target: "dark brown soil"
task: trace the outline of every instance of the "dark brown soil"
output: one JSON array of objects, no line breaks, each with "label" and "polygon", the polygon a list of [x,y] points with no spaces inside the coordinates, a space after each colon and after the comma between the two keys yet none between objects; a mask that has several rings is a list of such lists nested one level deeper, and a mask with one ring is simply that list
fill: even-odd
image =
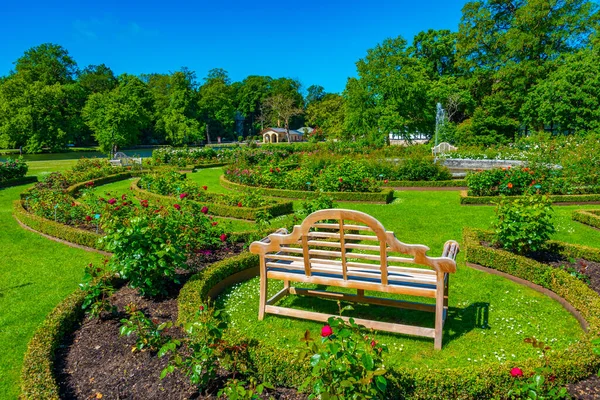
[{"label": "dark brown soil", "polygon": [[[127,317],[124,310],[128,304],[134,304],[150,318],[160,323],[168,321],[176,322],[178,313],[177,298],[180,286],[170,288],[168,297],[161,299],[152,299],[141,297],[136,290],[128,287],[121,287],[111,298],[111,303],[119,310],[116,315],[106,314],[100,319],[85,319],[73,334],[64,339],[57,351],[56,364],[56,373],[60,388],[60,396],[64,399],[164,399],[213,399],[226,380],[230,377],[226,371],[219,371],[217,379],[213,382],[204,394],[200,394],[196,388],[183,373],[176,371],[161,381],[160,372],[167,366],[169,357],[158,358],[153,351],[133,351],[136,339],[135,334],[130,337],[119,335],[120,319]],[[187,260],[191,271],[181,271],[180,281],[184,282],[194,273],[214,262],[231,256],[240,252],[241,248],[237,247],[206,254],[199,254]],[[280,388],[269,392],[265,398],[288,399],[305,399],[293,389]],[[176,339],[182,338],[185,332],[175,326],[162,332]]]},{"label": "dark brown soil", "polygon": [[[585,282],[595,291],[600,295],[600,263],[590,261],[583,259],[568,259],[556,254],[548,253],[536,253],[531,256],[538,261],[554,267],[563,269]],[[596,374],[576,383],[567,385],[567,391],[573,399],[584,400],[589,400],[600,399],[600,378]],[[483,245],[491,247],[491,243],[481,243]]]}]

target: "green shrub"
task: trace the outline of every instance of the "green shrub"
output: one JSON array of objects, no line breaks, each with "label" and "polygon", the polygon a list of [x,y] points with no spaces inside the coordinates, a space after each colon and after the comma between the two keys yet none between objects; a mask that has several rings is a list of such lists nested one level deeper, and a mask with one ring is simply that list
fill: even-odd
[{"label": "green shrub", "polygon": [[8,158],[5,162],[0,161],[0,183],[11,180],[22,178],[27,174],[28,170],[28,166],[22,158],[14,159]]},{"label": "green shrub", "polygon": [[495,232],[495,241],[506,249],[521,254],[526,254],[540,250],[549,239],[551,234],[555,231],[552,219],[552,208],[550,199],[546,196],[534,195],[529,195],[510,201],[503,198],[498,204],[496,210],[496,220],[494,224]]},{"label": "green shrub", "polygon": [[600,229],[600,210],[577,210],[572,213],[572,219],[593,227]]}]

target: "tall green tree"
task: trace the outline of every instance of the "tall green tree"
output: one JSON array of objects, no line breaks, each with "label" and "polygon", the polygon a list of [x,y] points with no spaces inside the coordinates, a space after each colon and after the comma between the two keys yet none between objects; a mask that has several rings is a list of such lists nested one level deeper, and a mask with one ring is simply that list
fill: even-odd
[{"label": "tall green tree", "polygon": [[272,78],[267,76],[261,76],[251,75],[235,85],[235,107],[246,119],[246,128],[243,130],[253,135],[257,130],[262,130],[265,125],[261,126],[260,121],[267,120],[266,115],[260,115],[263,111],[261,105],[269,95]]},{"label": "tall green tree", "polygon": [[112,70],[104,64],[98,65],[90,65],[79,72],[77,79],[78,82],[88,94],[111,91],[118,85],[118,81]]},{"label": "tall green tree", "polygon": [[302,107],[298,107],[293,97],[280,93],[266,99],[264,103],[266,107],[270,110],[271,115],[278,121],[278,127],[282,124],[286,131],[286,137],[289,143],[290,141],[290,122],[292,117],[302,114],[304,111]]},{"label": "tall green tree", "polygon": [[307,122],[312,126],[317,126],[322,129],[326,137],[337,138],[344,138],[345,112],[345,102],[343,96],[336,94],[326,94],[321,100],[311,102],[307,107],[306,112]]},{"label": "tall green tree", "polygon": [[50,43],[45,43],[27,50],[15,63],[15,70],[27,83],[40,82],[46,85],[61,84],[71,83],[74,79],[77,72],[77,64],[70,56],[67,50],[61,46]]},{"label": "tall green tree", "polygon": [[412,45],[409,50],[412,56],[418,59],[423,63],[428,74],[431,79],[435,79],[440,77],[451,76],[455,74],[456,42],[456,33],[448,30],[437,30],[429,29],[428,31],[420,32],[414,37]]},{"label": "tall green tree", "polygon": [[131,75],[124,74],[118,77],[119,82],[118,86],[110,92],[96,93],[90,96],[83,111],[84,120],[93,132],[96,139],[102,151],[111,155],[120,147],[137,143],[141,130],[145,128],[150,121],[151,115],[151,96],[145,84],[138,78]]},{"label": "tall green tree", "polygon": [[217,137],[233,137],[233,131],[235,111],[234,102],[234,93],[227,72],[222,69],[212,69],[208,74],[203,85],[199,88],[198,112],[199,118],[204,127],[206,138],[209,143],[213,142]]},{"label": "tall green tree", "polygon": [[367,52],[367,56],[357,62],[358,79],[349,79],[346,88],[345,95],[347,102],[347,114],[346,118],[348,131],[357,134],[373,133],[385,138],[389,132],[396,132],[402,135],[408,135],[416,132],[431,133],[435,122],[435,104],[430,104],[428,94],[431,82],[424,65],[417,59],[411,56],[405,40],[401,37],[388,39]]},{"label": "tall green tree", "polygon": [[196,141],[201,139],[200,125],[197,119],[198,109],[198,105],[194,88],[193,76],[186,72],[178,71],[171,75],[170,82],[169,105],[164,112],[162,119],[166,134],[166,138],[172,145],[180,145]]}]

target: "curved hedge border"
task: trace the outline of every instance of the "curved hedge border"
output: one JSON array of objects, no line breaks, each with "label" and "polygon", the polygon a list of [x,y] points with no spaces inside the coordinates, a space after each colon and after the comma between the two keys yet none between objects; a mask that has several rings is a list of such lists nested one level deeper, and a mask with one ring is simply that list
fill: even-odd
[{"label": "curved hedge border", "polygon": [[[243,185],[227,180],[223,174],[220,178],[221,185],[228,189],[239,190],[250,188],[256,190],[260,194],[264,196],[279,197],[294,199],[305,199],[316,194],[314,191],[305,191],[281,189],[276,189]],[[323,194],[330,197],[334,200],[339,201],[350,201],[374,203],[382,203],[386,204],[392,202],[394,197],[394,189],[384,189],[379,193],[345,192],[324,192]]]},{"label": "curved hedge border", "polygon": [[123,180],[128,179],[134,176],[139,176],[139,172],[128,171],[120,173],[90,180],[89,181],[81,182],[74,184],[70,186],[66,189],[66,193],[72,196],[76,196],[80,190],[84,189],[88,182],[93,182],[95,187],[96,186],[107,184]]},{"label": "curved hedge border", "polygon": [[[553,204],[560,205],[580,204],[587,203],[593,204],[600,203],[600,194],[586,194],[582,195],[548,195]],[[500,201],[501,196],[469,196],[466,191],[460,191],[460,205],[492,205],[496,202]],[[522,196],[503,196],[508,200],[520,198]]]},{"label": "curved hedge border", "polygon": [[572,214],[572,219],[595,228],[600,229],[600,210],[575,210]]},{"label": "curved hedge border", "polygon": [[[557,377],[556,384],[562,385],[585,377],[597,371],[600,364],[598,357],[594,356],[588,338],[598,334],[600,326],[600,297],[582,282],[565,272],[508,253],[485,248],[479,244],[479,237],[472,230],[465,230],[465,246],[468,261],[494,267],[553,290],[568,301],[581,312],[589,324],[590,334],[586,335],[582,332],[582,340],[559,352],[552,353],[550,362]],[[486,365],[475,365],[462,368],[413,369],[408,366],[389,368],[389,398],[429,399],[471,399],[504,397],[515,381],[509,374],[509,366],[492,363]],[[257,256],[246,253],[214,264],[193,277],[182,288],[179,298],[179,323],[192,322],[198,305],[205,302],[213,287],[229,277],[257,267],[259,262]],[[272,347],[267,343],[251,340],[250,359],[259,376],[276,385],[297,387],[310,372],[310,367],[303,363],[290,361],[298,359],[297,354],[292,350]],[[600,260],[600,250],[556,242],[551,242],[552,249],[573,257],[584,257],[590,260]],[[521,361],[519,366],[527,372],[542,366],[543,362],[540,358]],[[234,340],[246,340],[241,333],[235,333]]]},{"label": "curved hedge border", "polygon": [[[54,308],[34,334],[27,346],[21,372],[21,393],[19,398],[23,400],[36,400],[40,399],[59,400],[59,387],[54,374],[55,351],[63,338],[72,332],[83,317],[84,311],[81,307],[87,292],[78,290],[68,296]],[[98,279],[113,279],[106,276]]]},{"label": "curved hedge border", "polygon": [[[293,203],[290,201],[277,201],[275,204],[263,207],[254,208],[246,207],[236,207],[215,203],[210,203],[209,208],[209,212],[213,215],[217,216],[235,218],[249,220],[256,220],[258,213],[266,211],[273,217],[290,214],[293,213]],[[132,190],[136,193],[136,197],[161,203],[163,200],[168,204],[174,204],[182,201],[176,197],[160,195],[143,189],[138,186],[139,180],[135,180],[131,186]],[[223,196],[219,194],[205,193],[208,198],[217,201]],[[196,200],[185,200],[194,202]]]},{"label": "curved hedge border", "polygon": [[24,225],[34,230],[56,238],[80,245],[100,250],[104,250],[104,245],[98,242],[102,235],[89,231],[73,227],[57,222],[30,213],[24,208],[22,199],[13,201],[13,216]]},{"label": "curved hedge border", "polygon": [[193,171],[210,168],[221,167],[225,166],[229,163],[223,162],[218,162],[214,163],[210,163],[198,164],[193,166]]},{"label": "curved hedge border", "polygon": [[25,177],[12,179],[0,182],[0,188],[4,188],[26,184],[34,183],[38,181],[38,180],[37,176],[27,176]]}]

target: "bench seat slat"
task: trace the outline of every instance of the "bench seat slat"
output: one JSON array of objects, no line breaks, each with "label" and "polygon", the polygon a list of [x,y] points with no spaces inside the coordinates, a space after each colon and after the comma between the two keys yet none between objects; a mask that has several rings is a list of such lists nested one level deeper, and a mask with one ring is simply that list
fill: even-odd
[{"label": "bench seat slat", "polygon": [[[362,240],[375,241],[379,242],[378,237],[374,235],[352,234],[344,234],[345,238],[348,240]],[[327,238],[340,239],[340,234],[332,232],[309,232],[308,235],[309,238]]]},{"label": "bench seat slat", "polygon": [[300,271],[300,273],[295,273],[275,271],[267,271],[267,278],[290,281],[342,287],[372,291],[376,291],[397,294],[404,294],[423,297],[429,297],[434,298],[436,294],[436,289],[431,289],[405,285],[384,285],[374,282],[367,282],[363,280],[349,280],[345,281],[341,279],[321,276],[319,274],[307,276]]},{"label": "bench seat slat", "polygon": [[[428,285],[434,288],[436,283],[436,276],[414,273],[410,274],[403,271],[388,272],[388,279],[394,284],[414,283],[421,285]],[[314,260],[311,264],[311,274],[320,273],[328,274],[339,279],[343,279],[342,274],[341,265],[328,263],[331,260]],[[288,270],[292,273],[304,272],[304,265],[302,260],[291,260],[285,263],[279,262],[267,262],[266,264],[268,271],[275,269],[281,272]],[[352,268],[349,266],[347,273],[348,277],[359,278],[364,278],[373,281],[381,281],[381,276],[378,270],[370,269],[364,269]]]},{"label": "bench seat slat", "polygon": [[[344,224],[344,229],[347,230],[357,230],[368,231],[373,232],[372,228],[369,227],[365,225]],[[340,226],[339,224],[333,223],[315,223],[312,227],[318,228],[331,229],[335,229],[339,230]]]}]

